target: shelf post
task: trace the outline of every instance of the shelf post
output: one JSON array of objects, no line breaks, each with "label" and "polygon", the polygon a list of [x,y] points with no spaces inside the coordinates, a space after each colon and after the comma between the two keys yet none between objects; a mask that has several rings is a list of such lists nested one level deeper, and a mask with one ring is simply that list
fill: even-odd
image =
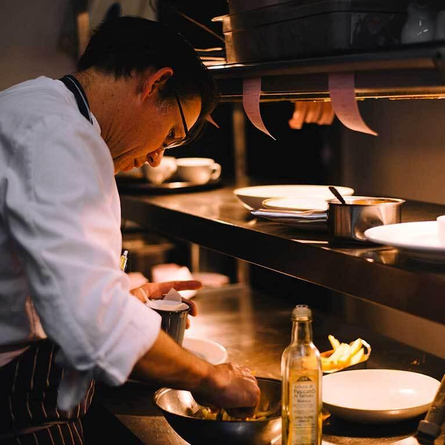
[{"label": "shelf post", "polygon": [[235,177],[235,183],[237,187],[247,185],[246,158],[247,147],[246,140],[246,118],[242,104],[238,103],[234,103],[233,106],[232,118],[233,128],[234,163]]}]

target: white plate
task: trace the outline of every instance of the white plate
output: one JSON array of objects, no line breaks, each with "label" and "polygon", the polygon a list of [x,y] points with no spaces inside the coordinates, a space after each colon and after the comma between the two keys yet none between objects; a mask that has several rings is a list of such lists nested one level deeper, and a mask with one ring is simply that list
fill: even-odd
[{"label": "white plate", "polygon": [[201,358],[215,365],[223,363],[227,361],[228,355],[227,350],[221,345],[213,341],[203,339],[191,338],[184,338],[183,343],[183,347],[196,355]]},{"label": "white plate", "polygon": [[350,421],[362,423],[386,423],[405,420],[425,413],[433,401],[440,384],[438,380],[422,374],[407,371],[375,369],[376,370],[363,370],[345,371],[323,376],[323,405],[332,414]]},{"label": "white plate", "polygon": [[372,228],[365,231],[364,234],[369,241],[398,248],[402,252],[418,259],[430,262],[445,262],[445,246],[441,246],[438,236],[438,226],[436,221],[428,221],[424,222],[416,222],[386,225]]},{"label": "white plate", "polygon": [[[272,198],[314,198],[329,199],[334,198],[327,185],[264,185],[234,189],[234,194],[248,210],[258,209],[262,207],[262,202],[267,199]],[[343,196],[351,196],[354,192],[353,188],[339,186],[335,186]]]},{"label": "white plate", "polygon": [[300,211],[307,212],[305,211],[319,212],[323,212],[327,211],[328,207],[327,199],[321,198],[294,198],[290,197],[288,198],[273,198],[267,199],[263,201],[262,206],[267,209],[284,210]]}]

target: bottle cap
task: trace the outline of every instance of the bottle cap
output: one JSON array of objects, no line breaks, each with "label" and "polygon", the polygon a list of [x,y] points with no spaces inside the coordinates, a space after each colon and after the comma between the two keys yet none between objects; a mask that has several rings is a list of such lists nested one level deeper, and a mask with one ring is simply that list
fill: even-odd
[{"label": "bottle cap", "polygon": [[308,321],[312,320],[312,313],[310,308],[306,305],[296,305],[292,312],[292,320],[297,321]]},{"label": "bottle cap", "polygon": [[432,423],[426,420],[421,420],[419,423],[418,430],[417,430],[419,434],[434,438],[434,439],[438,437],[441,433],[441,426],[434,423]]}]

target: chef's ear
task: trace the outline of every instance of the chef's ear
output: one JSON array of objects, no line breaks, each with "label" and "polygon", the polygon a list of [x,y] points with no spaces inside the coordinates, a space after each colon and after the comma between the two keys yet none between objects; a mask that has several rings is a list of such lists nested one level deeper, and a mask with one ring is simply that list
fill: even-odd
[{"label": "chef's ear", "polygon": [[143,101],[148,97],[154,93],[157,93],[161,89],[165,87],[166,83],[170,78],[173,74],[173,69],[169,67],[164,67],[155,71],[147,72],[147,73],[142,81],[141,90],[141,97]]}]

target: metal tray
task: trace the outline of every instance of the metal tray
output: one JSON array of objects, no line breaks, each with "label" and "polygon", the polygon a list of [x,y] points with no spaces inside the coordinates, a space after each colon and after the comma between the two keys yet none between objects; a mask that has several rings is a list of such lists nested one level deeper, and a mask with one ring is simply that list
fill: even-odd
[{"label": "metal tray", "polygon": [[287,8],[294,7],[309,7],[313,14],[320,13],[313,10],[320,8],[331,9],[347,8],[350,10],[360,8],[369,10],[373,10],[377,8],[384,11],[395,10],[395,8],[406,8],[410,0],[228,0],[230,14],[237,14],[249,11],[258,10],[265,8],[271,8],[283,6]]},{"label": "metal tray", "polygon": [[298,19],[308,19],[319,15],[326,14],[323,18],[328,23],[331,19],[330,14],[337,13],[362,14],[401,14],[406,18],[406,12],[409,1],[405,0],[304,0],[306,1],[280,3],[264,8],[259,7],[248,11],[228,15],[221,17],[223,24],[223,32],[238,32],[248,30],[261,26],[273,25]]},{"label": "metal tray", "polygon": [[159,185],[152,184],[143,179],[117,178],[116,179],[117,186],[120,193],[129,194],[148,194],[152,195],[161,194],[186,193],[190,192],[210,190],[222,186],[223,184],[221,179],[212,180],[204,184],[198,184],[191,182],[186,182],[176,181],[163,183]]},{"label": "metal tray", "polygon": [[378,48],[393,48],[400,45],[400,35],[406,19],[406,0],[376,1],[363,0],[357,1],[326,0],[313,2],[289,2],[246,11],[221,17],[226,47],[227,63],[247,63],[264,61],[293,59],[299,57],[331,54],[348,51],[367,50]]}]

